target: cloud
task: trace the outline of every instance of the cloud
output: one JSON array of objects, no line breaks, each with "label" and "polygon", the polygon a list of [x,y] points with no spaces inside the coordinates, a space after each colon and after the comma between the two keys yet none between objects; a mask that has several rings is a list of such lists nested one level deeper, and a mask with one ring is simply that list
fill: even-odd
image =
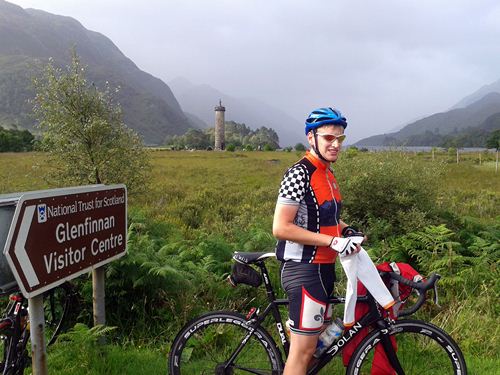
[{"label": "cloud", "polygon": [[146,0],[142,2],[110,0],[104,1],[89,0],[85,2],[62,0],[19,0],[14,2],[24,7],[33,7],[76,18],[86,27],[110,37],[120,49],[142,69],[168,81],[181,75],[196,83],[207,83],[232,96],[259,98],[283,110],[300,120],[316,106],[336,105],[348,116],[350,136],[354,140],[389,130],[422,116],[445,110],[481,86],[500,78],[500,6],[494,0],[373,0],[308,0],[211,0]]}]

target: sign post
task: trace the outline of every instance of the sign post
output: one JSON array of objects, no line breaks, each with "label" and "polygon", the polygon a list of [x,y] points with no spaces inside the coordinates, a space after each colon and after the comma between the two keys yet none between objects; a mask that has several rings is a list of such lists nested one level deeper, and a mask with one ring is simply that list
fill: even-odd
[{"label": "sign post", "polygon": [[[17,204],[5,246],[4,253],[23,295],[29,299],[30,315],[34,312],[36,321],[40,323],[40,310],[42,322],[31,331],[33,347],[33,369],[36,374],[46,374],[45,344],[43,340],[43,300],[40,294],[84,273],[91,271],[95,274],[100,272],[104,275],[103,265],[126,254],[127,226],[127,194],[125,185],[95,185],[85,187],[49,190],[22,194]],[[104,323],[104,276],[92,282],[98,285],[97,289],[103,291],[98,296],[94,295],[94,317],[99,317],[99,325]],[[41,331],[40,337],[33,336]]]},{"label": "sign post", "polygon": [[31,350],[33,374],[38,375],[44,375],[48,374],[47,365],[46,345],[44,336],[45,322],[43,300],[43,295],[38,295],[28,300],[28,305],[30,317],[30,327]]}]

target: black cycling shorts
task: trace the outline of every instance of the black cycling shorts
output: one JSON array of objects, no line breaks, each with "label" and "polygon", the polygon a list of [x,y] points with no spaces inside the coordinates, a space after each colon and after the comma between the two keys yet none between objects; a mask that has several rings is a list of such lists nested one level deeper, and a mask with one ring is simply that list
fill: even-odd
[{"label": "black cycling shorts", "polygon": [[281,282],[284,289],[288,296],[289,302],[289,322],[291,331],[298,334],[313,335],[320,333],[323,325],[331,320],[332,312],[332,306],[327,303],[332,294],[335,278],[335,264],[319,264],[303,263],[291,261],[282,262],[281,269]]}]

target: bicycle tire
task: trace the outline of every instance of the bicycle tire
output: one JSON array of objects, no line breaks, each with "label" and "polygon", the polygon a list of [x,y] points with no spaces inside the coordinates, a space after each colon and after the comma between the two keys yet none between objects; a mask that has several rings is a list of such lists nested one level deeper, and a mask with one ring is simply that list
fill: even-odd
[{"label": "bicycle tire", "polygon": [[26,348],[29,337],[29,331],[25,329],[19,337],[14,337],[10,324],[8,328],[0,330],[0,336],[2,349],[2,362],[0,363],[0,367],[2,375],[23,375],[25,368],[30,364],[30,359],[27,348]]},{"label": "bicycle tire", "polygon": [[[430,323],[417,320],[403,320],[395,322],[389,333],[396,338],[397,356],[405,375],[427,374],[435,375],[466,375],[467,371],[465,359],[458,345],[448,334],[438,327]],[[370,374],[376,345],[383,349],[379,342],[382,334],[381,330],[374,330],[365,337],[354,352],[349,363],[346,374],[351,375],[361,375]]]},{"label": "bicycle tire", "polygon": [[71,283],[65,282],[59,286],[44,293],[45,338],[47,347],[48,346],[52,345],[56,340],[59,334],[73,327],[76,322],[77,316],[77,309],[79,305],[79,296]]},{"label": "bicycle tire", "polygon": [[10,331],[11,323],[7,321],[2,321],[0,324],[0,350],[2,355],[2,359],[0,363],[0,370],[3,375],[4,371],[8,357],[9,348],[11,344],[11,335]]},{"label": "bicycle tire", "polygon": [[283,372],[283,363],[280,352],[274,340],[264,328],[258,327],[246,342],[243,348],[231,366],[224,370],[229,358],[244,338],[252,329],[243,315],[234,312],[218,311],[203,315],[191,320],[183,327],[174,340],[169,354],[168,367],[170,375],[210,374],[225,375],[248,374],[268,374],[277,375]]}]

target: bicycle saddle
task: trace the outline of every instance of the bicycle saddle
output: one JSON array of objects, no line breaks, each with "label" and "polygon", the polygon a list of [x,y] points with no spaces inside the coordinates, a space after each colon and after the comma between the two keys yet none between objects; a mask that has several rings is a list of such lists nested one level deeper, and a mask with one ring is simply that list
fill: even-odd
[{"label": "bicycle saddle", "polygon": [[240,263],[247,264],[252,264],[258,261],[271,257],[275,257],[275,253],[273,252],[267,252],[269,253],[261,252],[235,252],[233,256],[234,260]]}]

